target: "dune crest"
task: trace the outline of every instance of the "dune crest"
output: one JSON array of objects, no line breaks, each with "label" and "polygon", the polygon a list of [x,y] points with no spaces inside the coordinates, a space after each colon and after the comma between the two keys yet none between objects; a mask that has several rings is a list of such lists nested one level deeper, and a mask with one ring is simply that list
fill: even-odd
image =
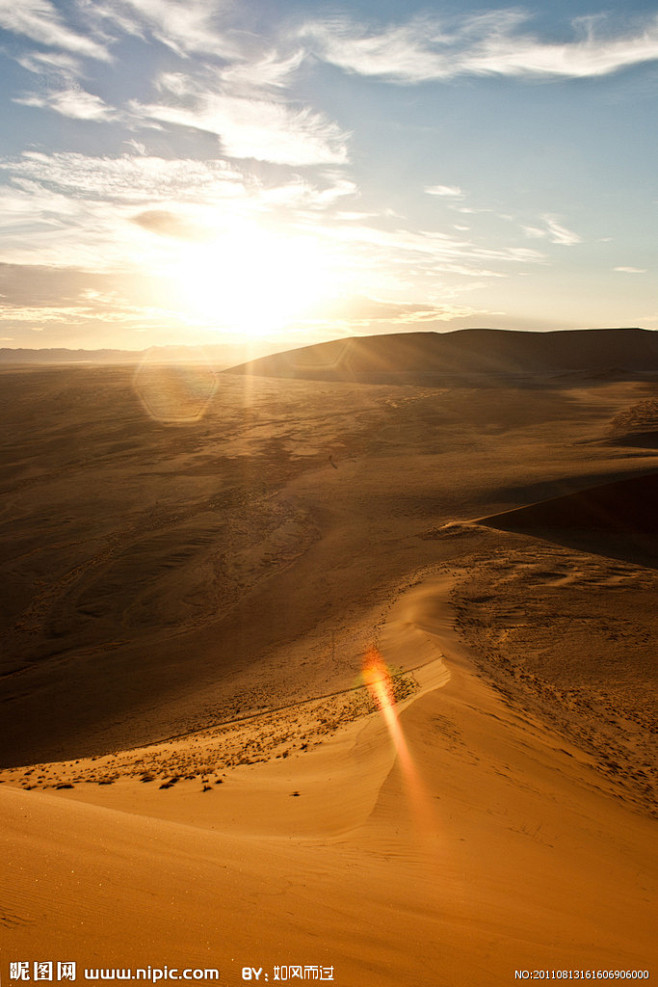
[{"label": "dune crest", "polygon": [[551,332],[531,332],[488,329],[466,329],[442,333],[430,332],[394,333],[334,340],[265,357],[231,368],[228,373],[306,379],[349,380],[381,383],[402,380],[409,383],[430,382],[432,377],[479,375],[480,384],[486,386],[498,376],[548,376],[577,373],[586,375],[615,374],[620,376],[658,371],[658,334],[654,331],[635,328],[619,329],[567,330]]}]

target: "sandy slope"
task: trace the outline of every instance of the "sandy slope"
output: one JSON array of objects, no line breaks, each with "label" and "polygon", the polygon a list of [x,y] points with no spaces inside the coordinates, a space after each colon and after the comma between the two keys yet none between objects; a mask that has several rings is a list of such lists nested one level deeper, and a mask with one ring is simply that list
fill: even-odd
[{"label": "sandy slope", "polygon": [[7,956],[32,956],[38,936],[40,955],[77,958],[93,965],[184,964],[221,967],[225,983],[239,984],[241,967],[307,964],[334,965],[336,982],[343,984],[486,984],[512,981],[515,968],[648,968],[657,960],[654,933],[657,868],[654,823],[619,803],[582,753],[499,696],[477,676],[454,630],[447,596],[450,580],[429,577],[400,597],[380,635],[386,658],[405,661],[404,649],[421,642],[430,661],[442,651],[449,674],[434,676],[400,714],[411,761],[396,757],[378,714],[357,720],[316,751],[261,765],[236,767],[223,786],[205,794],[181,784],[143,799],[137,780],[104,788],[53,794],[3,788],[0,794],[9,867],[8,893],[3,903]]}]

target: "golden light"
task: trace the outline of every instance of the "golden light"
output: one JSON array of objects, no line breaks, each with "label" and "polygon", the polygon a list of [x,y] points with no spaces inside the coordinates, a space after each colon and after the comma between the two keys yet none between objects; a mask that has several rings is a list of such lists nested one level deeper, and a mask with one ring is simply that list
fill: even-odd
[{"label": "golden light", "polygon": [[398,720],[392,681],[390,674],[382,657],[376,647],[371,647],[367,652],[363,660],[362,673],[363,679],[372,699],[383,718],[404,769],[408,767],[411,761],[405,740]]},{"label": "golden light", "polygon": [[419,828],[426,835],[434,835],[436,827],[432,808],[407,745],[397,713],[393,684],[390,673],[379,651],[373,646],[367,651],[362,664],[362,677],[372,699],[383,718],[396,752],[402,775]]},{"label": "golden light", "polygon": [[201,243],[189,243],[181,247],[174,273],[180,303],[192,318],[212,324],[218,328],[258,338],[285,327],[308,310],[321,304],[331,289],[331,260],[320,241],[311,235],[279,235],[249,222],[228,235]]}]

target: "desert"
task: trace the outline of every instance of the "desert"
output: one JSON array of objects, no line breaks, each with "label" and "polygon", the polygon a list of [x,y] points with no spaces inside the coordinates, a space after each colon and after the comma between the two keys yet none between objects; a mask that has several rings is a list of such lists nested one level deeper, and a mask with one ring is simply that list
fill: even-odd
[{"label": "desert", "polygon": [[232,987],[247,981],[326,980],[347,987],[503,985],[526,979],[645,979],[657,975],[656,730],[658,347],[654,331],[612,329],[548,333],[476,330],[339,339],[220,370],[203,353],[188,363],[9,365],[0,368],[2,633],[0,802],[4,887],[0,909],[2,962],[75,963],[85,980],[122,979],[115,971],[191,970]]}]

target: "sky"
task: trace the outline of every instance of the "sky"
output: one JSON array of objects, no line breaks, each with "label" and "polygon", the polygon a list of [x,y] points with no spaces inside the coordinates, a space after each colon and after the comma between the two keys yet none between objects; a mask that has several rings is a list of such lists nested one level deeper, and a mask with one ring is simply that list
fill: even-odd
[{"label": "sky", "polygon": [[636,0],[610,6],[602,0],[558,0],[508,5],[357,0],[335,5],[329,0],[0,0],[0,347],[144,348],[155,346],[280,340],[295,346],[344,335],[489,327],[537,330],[626,326],[658,327],[656,240],[658,208],[658,6]]}]

